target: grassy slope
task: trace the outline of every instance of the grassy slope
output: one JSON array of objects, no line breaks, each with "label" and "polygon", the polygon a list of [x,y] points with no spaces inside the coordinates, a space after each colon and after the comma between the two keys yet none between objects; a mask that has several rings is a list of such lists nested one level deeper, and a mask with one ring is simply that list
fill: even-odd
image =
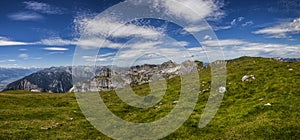
[{"label": "grassy slope", "polygon": [[[288,63],[278,62],[272,59],[254,58],[243,57],[237,60],[229,61],[227,68],[227,90],[220,108],[214,119],[209,124],[207,127],[201,129],[197,128],[198,123],[210,92],[200,93],[198,103],[191,117],[176,131],[165,139],[268,139],[300,139],[300,77],[300,63]],[[96,139],[110,139],[94,129],[85,119],[78,107],[74,94],[57,94],[31,93],[23,91],[9,91],[4,93],[0,93],[0,139]],[[108,106],[115,114],[124,119],[135,122],[150,122],[161,118],[169,112],[175,106],[171,103],[179,98],[180,86],[180,79],[179,77],[168,80],[169,85],[166,94],[161,102],[161,108],[138,109],[127,105],[121,102],[113,92],[106,92],[100,94]],[[200,71],[201,82],[201,88],[204,89],[208,88],[210,80],[210,74],[209,69]],[[139,86],[133,88],[138,94],[142,95],[150,91],[149,86],[147,84]],[[256,80],[248,82],[241,82],[241,77],[247,74],[255,74]],[[54,126],[51,130],[42,130],[41,127],[49,127]],[[267,103],[271,103],[273,106],[263,106]],[[202,81],[204,81],[204,86],[202,86]],[[260,101],[261,97],[265,99]],[[55,126],[56,122],[59,125]]]}]

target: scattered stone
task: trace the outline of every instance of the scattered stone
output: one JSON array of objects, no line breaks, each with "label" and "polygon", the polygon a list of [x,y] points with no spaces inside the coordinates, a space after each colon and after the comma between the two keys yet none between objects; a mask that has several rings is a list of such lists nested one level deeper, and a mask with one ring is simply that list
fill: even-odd
[{"label": "scattered stone", "polygon": [[161,105],[162,105],[162,102],[158,103]]},{"label": "scattered stone", "polygon": [[223,93],[222,94],[226,92],[226,88],[224,87],[219,87],[219,93]]},{"label": "scattered stone", "polygon": [[292,67],[291,69],[290,67],[289,71],[293,71]]},{"label": "scattered stone", "polygon": [[255,79],[254,75],[246,75],[244,76],[243,76],[241,80],[244,82],[244,81],[248,81],[251,77],[252,80],[256,80]]},{"label": "scattered stone", "polygon": [[178,104],[180,102],[178,101],[173,101],[173,104]]},{"label": "scattered stone", "polygon": [[41,127],[42,130],[48,130],[52,128],[49,127]]},{"label": "scattered stone", "polygon": [[41,92],[41,91],[37,89],[33,89],[29,91],[32,92],[37,93]]},{"label": "scattered stone", "polygon": [[265,98],[261,98],[260,100],[259,98],[259,101],[263,101],[264,99]]},{"label": "scattered stone", "polygon": [[202,93],[204,93],[209,91],[209,89],[206,89],[202,90]]},{"label": "scattered stone", "polygon": [[70,120],[73,120],[73,118],[70,118]]},{"label": "scattered stone", "polygon": [[155,106],[155,108],[159,109],[161,107],[159,106]]},{"label": "scattered stone", "polygon": [[272,104],[268,103],[263,106],[272,106],[270,105]]}]

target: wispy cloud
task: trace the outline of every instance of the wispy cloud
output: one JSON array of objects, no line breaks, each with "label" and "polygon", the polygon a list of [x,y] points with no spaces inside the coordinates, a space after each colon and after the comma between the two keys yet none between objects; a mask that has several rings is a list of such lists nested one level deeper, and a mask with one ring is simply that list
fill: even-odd
[{"label": "wispy cloud", "polygon": [[257,31],[252,32],[255,34],[259,34],[266,35],[267,38],[287,38],[291,39],[293,34],[299,34],[300,30],[300,18],[297,18],[290,22],[283,22],[277,25],[276,25],[269,27],[263,28]]},{"label": "wispy cloud", "polygon": [[243,25],[242,23],[242,27],[244,27],[249,26],[254,24],[254,22],[252,21],[249,21],[245,22]]},{"label": "wispy cloud", "polygon": [[55,38],[43,39],[40,41],[35,43],[38,44],[49,46],[61,46],[72,45],[76,45],[76,42],[75,42],[71,40],[65,40],[61,38],[57,37]]},{"label": "wispy cloud", "polygon": [[10,62],[16,62],[16,60],[12,59],[10,59],[6,61]]},{"label": "wispy cloud", "polygon": [[[279,44],[273,43],[252,42],[247,41],[243,40],[233,39],[227,39],[223,40],[219,40],[219,41],[215,40],[211,40],[202,42],[202,45],[206,47],[222,47],[223,49],[224,54],[226,57],[226,59],[230,59],[235,58],[242,56],[252,56],[273,57],[293,57],[295,58],[300,56],[300,45]],[[192,53],[203,50],[204,52],[204,49],[200,47],[196,47],[194,48],[190,48],[191,52]],[[199,52],[202,53],[203,55],[203,52]],[[196,55],[198,54],[193,54]]]},{"label": "wispy cloud", "polygon": [[166,8],[168,13],[187,20],[191,22],[195,22],[199,21],[203,19],[218,19],[224,15],[223,11],[221,11],[221,6],[222,8],[224,4],[219,1],[211,0],[180,0],[174,1],[168,0],[164,0],[159,4],[162,6]]},{"label": "wispy cloud", "polygon": [[10,62],[14,62],[18,61],[13,59],[9,59],[7,60],[0,60],[0,63]]},{"label": "wispy cloud", "polygon": [[57,8],[59,7],[52,6],[46,3],[39,2],[33,1],[27,1],[23,2],[25,4],[25,8],[29,10],[32,10],[40,13],[47,14],[63,14],[63,11],[65,11],[61,8]]},{"label": "wispy cloud", "polygon": [[23,42],[17,41],[13,41],[5,37],[1,37],[0,35],[0,46],[8,46],[23,45],[30,45],[34,43]]},{"label": "wispy cloud", "polygon": [[231,29],[233,27],[231,25],[227,25],[225,26],[215,26],[212,28],[216,31],[220,30],[224,30]]},{"label": "wispy cloud", "polygon": [[19,54],[19,56],[17,57],[24,59],[28,59],[29,57],[29,55],[27,54]]},{"label": "wispy cloud", "polygon": [[78,29],[81,34],[92,35],[99,35],[106,36],[111,35],[109,36],[117,38],[132,37],[136,37],[151,38],[149,39],[161,37],[163,35],[163,31],[157,28],[149,26],[139,26],[132,24],[127,24],[123,23],[120,21],[115,20],[111,18],[97,18],[97,17],[93,19],[87,18],[79,18],[75,20],[75,24],[77,25]]},{"label": "wispy cloud", "polygon": [[43,19],[43,16],[37,13],[33,12],[19,12],[17,13],[9,14],[8,17],[13,20],[28,21],[34,21],[38,20]]},{"label": "wispy cloud", "polygon": [[247,18],[243,17],[239,17],[234,19],[230,22],[227,22],[226,24],[219,26],[215,26],[212,28],[216,31],[221,30],[226,30],[230,29],[234,27],[240,27],[240,26],[244,27],[249,26],[255,23],[253,21],[249,21],[245,22],[243,21]]},{"label": "wispy cloud", "polygon": [[17,49],[20,51],[27,51],[27,49]]},{"label": "wispy cloud", "polygon": [[184,30],[190,33],[198,32],[208,30],[210,29],[206,26],[191,26],[189,27],[185,27]]},{"label": "wispy cloud", "polygon": [[68,48],[58,47],[47,47],[42,49],[45,49],[43,50],[54,51],[65,51],[70,50]]}]

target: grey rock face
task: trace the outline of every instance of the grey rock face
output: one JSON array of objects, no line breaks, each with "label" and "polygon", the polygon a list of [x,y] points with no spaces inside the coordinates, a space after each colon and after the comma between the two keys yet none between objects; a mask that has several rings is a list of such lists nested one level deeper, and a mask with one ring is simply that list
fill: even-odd
[{"label": "grey rock face", "polygon": [[89,80],[78,82],[74,87],[74,92],[88,92],[105,91],[122,88],[129,85],[133,86],[151,82],[155,80],[160,80],[172,78],[181,75],[189,73],[197,70],[197,64],[191,61],[186,61],[181,64],[177,64],[171,61],[169,61],[159,65],[149,65],[147,64],[139,66],[132,67],[128,69],[118,70],[107,68],[103,69],[99,76],[97,76]]}]

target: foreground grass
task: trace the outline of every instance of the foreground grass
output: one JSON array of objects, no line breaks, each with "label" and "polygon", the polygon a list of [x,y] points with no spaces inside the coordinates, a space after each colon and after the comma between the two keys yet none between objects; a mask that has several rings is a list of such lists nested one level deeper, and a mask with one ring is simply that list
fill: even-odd
[{"label": "foreground grass", "polygon": [[[206,103],[209,96],[209,92],[199,92],[199,97],[197,105],[189,119],[176,131],[164,139],[300,139],[300,80],[300,63],[288,63],[278,62],[272,59],[254,58],[243,57],[243,58],[228,62],[227,89],[222,104],[213,120],[205,128],[199,129],[197,126]],[[85,118],[78,107],[74,93],[64,94],[32,93],[23,91],[8,91],[0,94],[0,139],[111,139],[97,131]],[[159,108],[155,107],[146,109],[140,109],[129,106],[121,101],[114,92],[103,92],[101,95],[110,110],[123,119],[134,122],[149,122],[157,120],[163,117],[174,108],[173,101],[178,100],[180,93],[180,78],[176,77],[168,80],[168,88],[163,100],[158,104]],[[200,71],[201,90],[209,88],[210,81],[210,73],[209,68]],[[133,88],[135,92],[140,95],[146,95],[150,90],[148,84],[144,84]],[[255,74],[256,80],[245,82],[241,82],[241,77],[247,74]],[[272,106],[265,106],[268,102]],[[42,130],[45,128],[52,128],[47,130]]]}]

